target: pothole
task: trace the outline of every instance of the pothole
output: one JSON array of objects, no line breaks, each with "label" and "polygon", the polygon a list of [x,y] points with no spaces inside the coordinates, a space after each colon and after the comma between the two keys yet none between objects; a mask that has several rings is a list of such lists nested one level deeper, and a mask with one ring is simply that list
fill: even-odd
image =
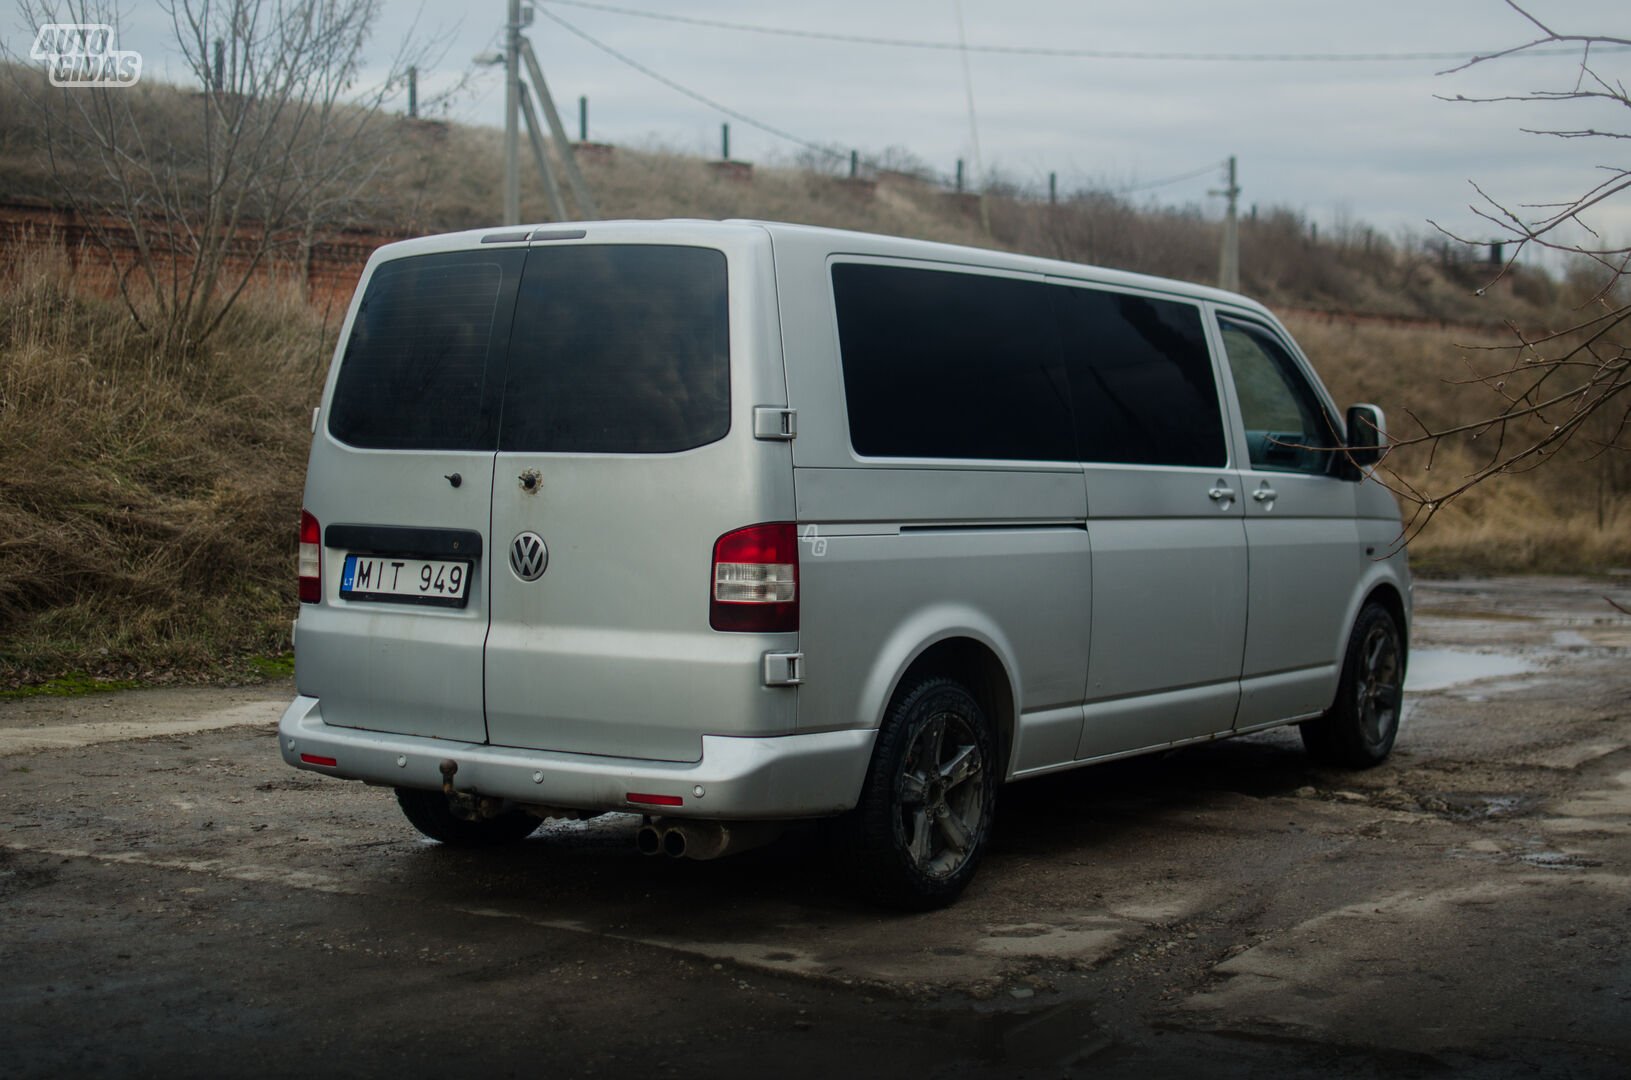
[{"label": "pothole", "polygon": [[1525,814],[1535,802],[1532,798],[1508,793],[1450,792],[1414,792],[1396,788],[1388,788],[1378,791],[1359,792],[1346,790],[1322,791],[1309,786],[1292,793],[1297,797],[1321,799],[1339,803],[1359,804],[1411,813],[1425,813],[1447,818],[1454,821],[1477,821],[1509,818]]},{"label": "pothole", "polygon": [[1573,853],[1546,851],[1548,852],[1533,852],[1518,856],[1518,861],[1538,868],[1559,870],[1582,869],[1602,866],[1602,861]]}]

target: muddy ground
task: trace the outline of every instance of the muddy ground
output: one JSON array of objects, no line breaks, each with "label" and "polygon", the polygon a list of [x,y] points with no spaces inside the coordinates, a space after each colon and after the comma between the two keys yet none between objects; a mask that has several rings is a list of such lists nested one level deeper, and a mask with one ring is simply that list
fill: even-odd
[{"label": "muddy ground", "polygon": [[548,826],[516,849],[465,854],[416,839],[387,792],[291,771],[279,761],[272,732],[291,688],[146,692],[0,705],[0,1076],[108,1075],[861,1076],[1624,1076],[1631,1072],[1631,624],[1600,598],[1615,584],[1516,578],[1420,585],[1409,712],[1393,759],[1363,774],[1312,767],[1286,731],[1040,779],[1005,789],[993,851],[967,896],[950,911],[910,916],[880,913],[847,897],[836,856],[813,830],[795,831],[769,848],[706,864],[636,854],[631,817]]}]

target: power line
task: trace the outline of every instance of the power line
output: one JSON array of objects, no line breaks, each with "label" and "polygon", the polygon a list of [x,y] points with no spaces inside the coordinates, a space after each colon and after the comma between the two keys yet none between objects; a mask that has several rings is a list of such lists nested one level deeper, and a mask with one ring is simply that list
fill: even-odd
[{"label": "power line", "polygon": [[841,158],[846,156],[830,147],[824,146],[757,119],[721,103],[660,73],[594,37],[545,8],[539,8],[540,13],[590,45],[646,76],[689,98],[750,126],[809,150],[834,158]]},{"label": "power line", "polygon": [[[547,9],[539,8],[541,14],[588,44],[640,73],[696,102],[773,136],[829,158],[843,160],[848,156],[840,151],[804,138],[730,107],[663,74],[607,44]],[[1123,195],[1167,186],[1200,177],[1221,168],[1221,163],[1215,162],[1194,170],[1161,179],[1105,190],[1110,195]],[[884,166],[875,159],[861,159],[869,168],[880,169]],[[936,175],[936,181],[945,185],[944,175]]]},{"label": "power line", "polygon": [[1116,195],[1127,194],[1164,187],[1204,176],[1217,170],[1224,166],[1226,162],[1214,162],[1192,171],[1158,180],[1136,183],[1109,190],[1109,194]]},{"label": "power line", "polygon": [[[1483,54],[1470,51],[1381,52],[1363,53],[1294,53],[1138,51],[1075,49],[1040,46],[968,45],[965,51],[995,54],[1126,61],[1215,62],[1246,63],[1332,63],[1436,61],[1469,61]],[[569,6],[589,10],[678,24],[785,37],[920,50],[957,51],[965,49],[958,42],[884,37],[757,25],[631,8],[583,0],[539,0],[540,4]],[[1524,50],[1523,56],[1579,55],[1578,48]],[[1623,51],[1623,47],[1598,45],[1592,51]]]}]

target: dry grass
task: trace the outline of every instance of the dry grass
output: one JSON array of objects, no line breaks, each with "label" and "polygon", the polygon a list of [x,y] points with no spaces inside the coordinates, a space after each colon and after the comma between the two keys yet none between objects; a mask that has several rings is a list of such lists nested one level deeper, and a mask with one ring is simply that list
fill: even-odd
[{"label": "dry grass", "polygon": [[[1528,473],[1495,477],[1447,505],[1410,545],[1414,564],[1424,573],[1439,574],[1510,572],[1593,573],[1631,567],[1631,464],[1615,453],[1593,456],[1586,445],[1578,445],[1562,460]],[[1296,316],[1285,320],[1340,404],[1369,400],[1384,407],[1395,435],[1414,432],[1408,412],[1435,426],[1491,414],[1499,400],[1483,386],[1457,384],[1468,376],[1468,365],[1489,363],[1480,347],[1505,344],[1506,338],[1457,331],[1342,322]],[[1420,448],[1387,461],[1399,479],[1420,490],[1442,490],[1473,470],[1479,443],[1466,440],[1445,445],[1431,460]]]},{"label": "dry grass", "polygon": [[328,331],[299,296],[268,287],[239,307],[212,348],[182,361],[156,353],[117,302],[78,293],[63,263],[35,260],[10,267],[0,283],[0,610],[0,685],[32,681],[73,670],[158,680],[221,673],[240,658],[286,649],[292,605],[293,549],[310,415],[331,341]]},{"label": "dry grass", "polygon": [[1631,567],[1631,504],[1621,496],[1600,519],[1593,510],[1557,514],[1536,485],[1510,484],[1489,489],[1443,511],[1427,531],[1410,544],[1412,563],[1418,575],[1438,577],[1498,573],[1553,573],[1594,575]]}]

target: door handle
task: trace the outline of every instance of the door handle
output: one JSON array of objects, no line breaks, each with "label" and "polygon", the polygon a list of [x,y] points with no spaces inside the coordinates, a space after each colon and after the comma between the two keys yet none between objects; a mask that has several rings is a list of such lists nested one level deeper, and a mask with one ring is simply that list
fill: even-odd
[{"label": "door handle", "polygon": [[1235,493],[1233,489],[1220,482],[1209,489],[1207,493],[1211,500],[1216,502],[1221,501],[1230,501],[1234,499]]},{"label": "door handle", "polygon": [[1266,484],[1254,491],[1252,496],[1254,500],[1260,503],[1265,502],[1270,502],[1277,498],[1277,492]]}]

